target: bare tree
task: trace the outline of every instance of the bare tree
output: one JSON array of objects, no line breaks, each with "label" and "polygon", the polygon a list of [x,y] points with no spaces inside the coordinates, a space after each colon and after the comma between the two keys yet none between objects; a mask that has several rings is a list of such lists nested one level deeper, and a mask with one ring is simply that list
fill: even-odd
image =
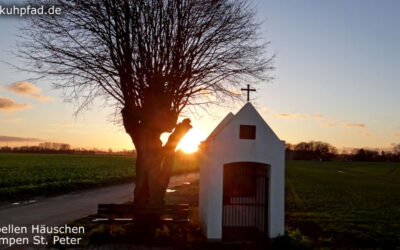
[{"label": "bare tree", "polygon": [[294,146],[293,149],[300,152],[311,152],[315,153],[318,158],[322,160],[329,160],[335,155],[337,155],[338,151],[335,147],[328,143],[319,141],[312,141],[308,142],[301,142]]},{"label": "bare tree", "polygon": [[400,160],[400,143],[398,144],[393,146],[392,153],[393,151],[393,157],[395,161],[396,161]]},{"label": "bare tree", "polygon": [[[178,117],[184,108],[193,105],[207,104],[227,97],[238,98],[233,89],[240,83],[254,81],[264,82],[269,79],[268,73],[272,68],[272,59],[265,56],[266,43],[261,42],[258,35],[259,24],[254,19],[255,11],[246,1],[216,0],[43,0],[35,1],[35,5],[48,4],[57,4],[62,10],[62,16],[36,16],[30,19],[28,25],[23,31],[24,41],[18,54],[28,61],[28,70],[53,79],[56,86],[65,90],[71,98],[76,100],[80,108],[86,107],[97,97],[101,97],[121,111],[124,128],[130,136],[137,151],[136,172],[135,204],[142,206],[163,204],[166,188],[170,178],[176,145],[191,127],[189,118],[178,124]],[[164,146],[159,138],[163,132],[172,132]]]}]

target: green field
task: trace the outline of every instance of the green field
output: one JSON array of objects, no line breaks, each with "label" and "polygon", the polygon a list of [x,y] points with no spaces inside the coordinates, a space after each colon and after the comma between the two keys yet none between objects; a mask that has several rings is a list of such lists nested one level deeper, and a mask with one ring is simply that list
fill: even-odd
[{"label": "green field", "polygon": [[[301,241],[308,243],[313,247],[348,247],[352,248],[367,247],[381,247],[392,248],[400,245],[400,163],[336,162],[288,161],[286,165],[286,213],[285,222],[287,231]],[[0,196],[2,200],[36,196],[37,195],[52,195],[69,191],[124,182],[133,180],[135,174],[134,167],[134,157],[130,156],[82,155],[4,154],[0,154]],[[198,187],[191,188],[187,187],[175,193],[175,199],[180,198],[179,202],[188,202],[194,209],[197,205]],[[198,162],[192,159],[178,160],[174,168],[174,173],[193,171],[198,170]]]},{"label": "green field", "polygon": [[[400,248],[400,163],[336,162],[292,161],[287,161],[286,168],[285,226],[289,237],[298,243],[286,245],[288,238],[283,238],[285,244],[276,246],[277,249],[285,248],[287,249],[308,246],[312,248],[396,248]],[[197,198],[198,186],[194,189],[187,187],[178,192],[172,194],[172,203],[187,202],[194,207],[198,206]]]},{"label": "green field", "polygon": [[288,161],[286,169],[286,225],[289,230],[298,230],[317,246],[322,247],[326,246],[331,247],[387,247],[391,248],[395,246],[400,247],[400,163],[334,162],[318,162]]},{"label": "green field", "polygon": [[[286,165],[286,204],[285,219],[286,235],[273,241],[245,245],[237,244],[204,242],[199,228],[197,215],[199,186],[197,182],[174,188],[177,192],[167,194],[167,203],[173,204],[182,203],[188,203],[192,212],[190,216],[191,224],[189,231],[190,246],[194,249],[267,249],[357,249],[362,248],[395,249],[400,247],[400,163],[337,162],[288,161]],[[103,239],[110,237],[110,242],[119,242],[127,240],[123,233],[119,236],[105,233],[93,237],[92,232],[86,236],[88,242],[94,239]],[[93,233],[97,235],[101,230],[91,222],[92,217],[88,217],[79,222],[89,228],[93,227]]]},{"label": "green field", "polygon": [[[50,154],[8,154],[0,153],[0,200],[14,200],[28,198],[43,195],[53,195],[93,187],[109,185],[131,181],[135,178],[135,158],[131,156],[91,155],[72,155]],[[189,160],[177,160],[173,170],[174,174],[197,170],[198,164]]]}]

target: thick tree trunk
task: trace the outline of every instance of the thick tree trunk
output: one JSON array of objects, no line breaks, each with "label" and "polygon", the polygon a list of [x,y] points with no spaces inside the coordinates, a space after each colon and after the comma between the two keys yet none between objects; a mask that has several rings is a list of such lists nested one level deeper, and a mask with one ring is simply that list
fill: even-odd
[{"label": "thick tree trunk", "polygon": [[189,119],[185,119],[183,122],[178,124],[173,132],[168,139],[167,143],[163,147],[160,138],[160,133],[150,129],[142,130],[139,136],[132,137],[137,151],[136,168],[136,184],[134,192],[134,204],[141,207],[150,206],[160,206],[164,205],[165,194],[170,178],[175,157],[175,149],[179,142],[191,127]]},{"label": "thick tree trunk", "polygon": [[142,159],[144,158],[141,153],[138,152],[137,155],[136,164],[135,169],[136,167],[136,175],[135,186],[134,191],[135,203],[140,204],[142,205],[147,204],[149,196],[148,184],[146,175],[148,174],[144,171],[144,163]]}]

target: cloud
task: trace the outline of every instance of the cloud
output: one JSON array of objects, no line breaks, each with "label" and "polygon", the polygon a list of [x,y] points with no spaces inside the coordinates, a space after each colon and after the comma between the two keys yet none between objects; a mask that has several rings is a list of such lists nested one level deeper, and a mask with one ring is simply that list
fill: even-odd
[{"label": "cloud", "polygon": [[367,131],[367,126],[363,123],[355,123],[345,122],[342,122],[338,123],[319,123],[320,127],[327,128],[333,128],[340,129],[345,133],[351,131],[353,131],[349,133],[355,133],[365,137],[369,137],[373,135]]},{"label": "cloud", "polygon": [[337,127],[337,125],[336,124],[328,123],[323,123],[325,124],[320,124],[320,126],[326,128],[330,128]]},{"label": "cloud", "polygon": [[261,110],[263,112],[268,113],[273,111],[271,110],[270,109],[266,107],[262,107]]},{"label": "cloud", "polygon": [[232,92],[230,93],[236,96],[238,96],[242,95],[242,91],[241,90],[236,88],[233,88],[228,91]]},{"label": "cloud", "polygon": [[213,92],[212,91],[207,89],[204,89],[200,91],[199,94],[207,97],[212,97],[213,96]]},{"label": "cloud", "polygon": [[362,123],[349,123],[343,122],[340,124],[326,123],[320,124],[321,127],[328,128],[340,128],[343,130],[351,130],[356,129],[356,133],[366,137],[368,137],[372,136],[371,134],[367,132],[366,125]]},{"label": "cloud", "polygon": [[278,113],[280,114],[275,114],[276,117],[283,118],[291,118],[306,119],[311,117],[307,114],[293,113]]},{"label": "cloud", "polygon": [[366,129],[366,125],[362,123],[348,123],[344,122],[340,124],[327,123],[323,123],[319,125],[322,127],[327,128],[345,128],[349,129],[353,128],[360,129]]},{"label": "cloud", "polygon": [[12,111],[20,109],[25,109],[30,107],[30,105],[28,104],[23,103],[18,103],[13,100],[9,98],[4,97],[0,97],[0,111]]},{"label": "cloud", "polygon": [[53,101],[54,101],[54,98],[49,96],[45,96],[40,93],[42,93],[42,89],[38,87],[37,87],[30,83],[26,81],[21,81],[23,82],[16,82],[9,85],[8,85],[7,89],[12,92],[16,94],[28,97],[34,98],[42,102]]},{"label": "cloud", "polygon": [[65,123],[57,123],[53,124],[50,124],[50,126],[55,127],[65,128],[76,127],[85,127],[86,125],[81,124]]},{"label": "cloud", "polygon": [[339,128],[343,130],[341,131],[352,130],[356,133],[367,137],[372,136],[367,130],[365,123],[359,123],[343,122],[338,119],[334,117],[327,116],[323,114],[319,113],[312,114],[302,113],[279,113],[269,109],[266,107],[262,107],[262,112],[271,113],[274,117],[291,120],[312,120],[317,121],[320,127],[327,128]]},{"label": "cloud", "polygon": [[275,117],[289,119],[300,119],[319,120],[335,120],[335,118],[329,117],[320,113],[313,114],[301,113],[280,113],[274,112],[266,108],[264,109],[267,109],[269,113],[270,112],[274,114]]},{"label": "cloud", "polygon": [[365,124],[361,123],[344,123],[343,126],[349,128],[366,128]]},{"label": "cloud", "polygon": [[42,141],[42,140],[35,138],[27,138],[21,137],[5,136],[1,136],[0,134],[0,142],[37,142]]},{"label": "cloud", "polygon": [[2,120],[5,120],[3,121],[12,122],[21,122],[24,120],[21,118],[7,118]]},{"label": "cloud", "polygon": [[320,113],[318,113],[316,114],[312,117],[318,120],[335,120],[335,118],[331,117],[329,117]]}]

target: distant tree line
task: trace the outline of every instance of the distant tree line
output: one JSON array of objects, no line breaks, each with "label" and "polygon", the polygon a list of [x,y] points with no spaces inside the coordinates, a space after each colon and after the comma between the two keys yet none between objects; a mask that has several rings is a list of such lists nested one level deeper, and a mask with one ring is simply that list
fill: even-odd
[{"label": "distant tree line", "polygon": [[287,160],[306,160],[329,161],[383,161],[400,162],[400,144],[394,146],[392,150],[385,151],[381,151],[361,148],[356,148],[349,152],[343,152],[339,153],[339,150],[330,144],[325,142],[317,141],[312,141],[308,142],[301,142],[297,144],[292,144],[288,143],[285,145],[286,157]]},{"label": "distant tree line", "polygon": [[43,149],[46,150],[54,150],[63,151],[67,151],[71,150],[71,146],[68,144],[59,143],[49,142],[43,142],[38,145],[38,147]]},{"label": "distant tree line", "polygon": [[[335,147],[328,143],[319,141],[312,141],[308,142],[301,142],[297,144],[292,144],[288,143],[285,145],[286,157],[287,160],[303,160],[326,161],[366,161],[375,162],[379,161],[396,162],[400,162],[400,144],[394,146],[391,150],[381,151],[362,148],[357,148],[347,152],[341,152]],[[28,146],[12,147],[6,146],[0,147],[0,152],[5,153],[32,153],[55,154],[59,153],[66,154],[101,154],[124,155],[136,155],[136,150],[129,150],[113,151],[112,149],[104,150],[95,148],[91,149],[81,148],[73,148],[68,144],[47,142],[34,146]],[[180,150],[176,152],[178,158],[185,158],[187,154]],[[189,156],[191,157],[197,155],[197,154]]]},{"label": "distant tree line", "polygon": [[90,155],[95,154],[103,154],[124,155],[135,155],[137,151],[133,150],[129,150],[113,151],[112,149],[104,150],[99,149],[95,148],[91,149],[81,148],[72,148],[69,144],[61,143],[47,142],[43,142],[45,143],[40,143],[36,146],[26,146],[12,147],[6,146],[0,147],[0,152],[5,153],[31,153],[54,154],[86,154]]}]

